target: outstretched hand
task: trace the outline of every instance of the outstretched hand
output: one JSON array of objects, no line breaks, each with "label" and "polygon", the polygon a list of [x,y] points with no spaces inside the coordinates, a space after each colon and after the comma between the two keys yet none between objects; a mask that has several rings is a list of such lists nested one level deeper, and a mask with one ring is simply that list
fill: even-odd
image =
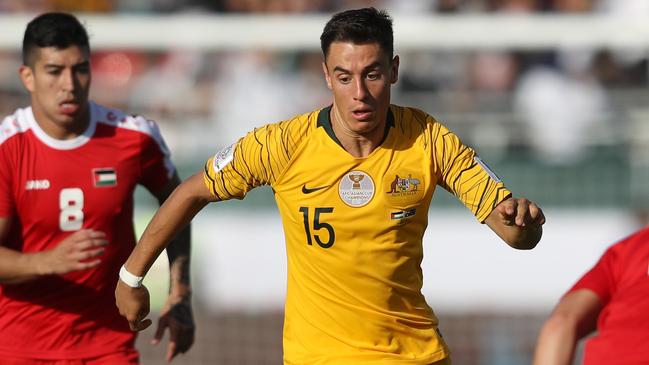
[{"label": "outstretched hand", "polygon": [[195,327],[190,299],[188,298],[180,298],[170,296],[165,304],[158,321],[158,326],[154,338],[151,342],[154,345],[159,344],[164,335],[165,330],[169,329],[169,342],[167,348],[166,359],[169,363],[176,355],[187,352],[194,343]]},{"label": "outstretched hand", "polygon": [[511,197],[508,199],[503,201],[496,206],[495,210],[502,223],[508,226],[514,226],[524,227],[531,224],[543,225],[545,222],[545,217],[540,207],[537,206],[536,203],[532,202],[525,198],[517,198]]}]

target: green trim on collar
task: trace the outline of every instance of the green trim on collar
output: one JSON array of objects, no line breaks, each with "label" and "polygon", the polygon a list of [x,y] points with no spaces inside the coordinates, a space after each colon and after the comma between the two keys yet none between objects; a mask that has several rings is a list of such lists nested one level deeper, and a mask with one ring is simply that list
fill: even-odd
[{"label": "green trim on collar", "polygon": [[[342,147],[343,147],[341,143],[334,133],[331,121],[330,115],[333,105],[330,105],[320,110],[317,120],[317,127],[323,127],[332,140]],[[384,135],[379,145],[383,143],[387,137],[391,127],[394,127],[394,117],[390,107],[387,114],[387,122],[385,128]]]}]

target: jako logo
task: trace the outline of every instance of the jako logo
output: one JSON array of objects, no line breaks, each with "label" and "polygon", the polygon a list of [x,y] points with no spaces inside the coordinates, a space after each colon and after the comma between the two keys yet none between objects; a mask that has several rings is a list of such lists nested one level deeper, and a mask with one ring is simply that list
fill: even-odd
[{"label": "jako logo", "polygon": [[45,190],[50,188],[50,184],[49,180],[45,179],[43,180],[28,180],[26,183],[25,189],[28,190]]}]

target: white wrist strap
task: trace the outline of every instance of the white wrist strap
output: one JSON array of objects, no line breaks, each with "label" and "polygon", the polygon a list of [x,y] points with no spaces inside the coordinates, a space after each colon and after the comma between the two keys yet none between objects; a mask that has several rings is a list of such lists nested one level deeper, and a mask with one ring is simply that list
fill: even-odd
[{"label": "white wrist strap", "polygon": [[119,272],[119,278],[127,285],[133,288],[138,288],[142,286],[142,282],[144,278],[145,277],[136,276],[129,272],[125,267],[126,266],[122,266]]}]

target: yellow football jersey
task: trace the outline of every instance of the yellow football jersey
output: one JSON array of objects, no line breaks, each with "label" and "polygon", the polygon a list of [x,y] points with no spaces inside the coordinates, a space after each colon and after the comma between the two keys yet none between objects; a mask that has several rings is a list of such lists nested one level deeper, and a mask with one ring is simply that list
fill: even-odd
[{"label": "yellow football jersey", "polygon": [[429,205],[436,186],[440,185],[458,197],[482,223],[499,202],[511,195],[503,184],[479,159],[473,150],[463,145],[457,137],[429,115],[416,109],[391,105],[388,115],[388,125],[384,142],[366,158],[355,158],[342,148],[333,132],[329,117],[330,107],[257,129],[208,160],[205,167],[205,183],[218,199],[243,198],[248,190],[260,185],[272,186],[282,219],[286,238],[288,271],[284,329],[284,363],[289,364],[427,364],[448,357],[449,351],[437,329],[438,320],[422,294],[422,238],[427,225]]}]

